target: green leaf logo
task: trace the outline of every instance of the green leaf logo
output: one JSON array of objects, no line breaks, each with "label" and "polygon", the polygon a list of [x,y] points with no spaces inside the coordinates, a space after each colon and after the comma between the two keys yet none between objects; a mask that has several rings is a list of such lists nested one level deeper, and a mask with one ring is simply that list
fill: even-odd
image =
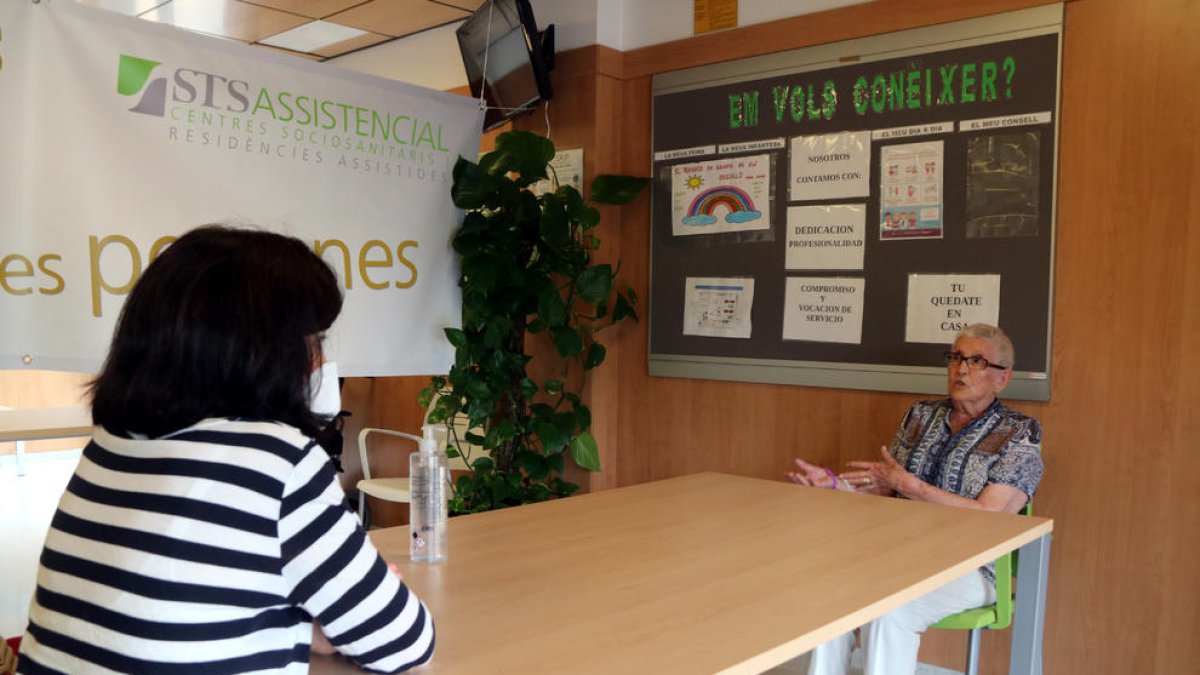
[{"label": "green leaf logo", "polygon": [[140,92],[148,80],[152,70],[162,63],[122,54],[119,62],[117,92],[125,96],[130,96]]},{"label": "green leaf logo", "polygon": [[119,60],[117,90],[121,96],[131,96],[143,92],[137,104],[128,110],[160,117],[164,116],[167,86],[167,78],[161,77],[150,80],[151,72],[162,63],[122,54]]}]

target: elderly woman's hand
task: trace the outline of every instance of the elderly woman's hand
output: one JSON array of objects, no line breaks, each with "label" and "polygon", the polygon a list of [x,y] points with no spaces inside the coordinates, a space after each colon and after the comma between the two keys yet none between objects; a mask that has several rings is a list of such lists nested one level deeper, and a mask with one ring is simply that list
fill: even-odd
[{"label": "elderly woman's hand", "polygon": [[798,457],[794,462],[797,470],[784,474],[791,482],[811,487],[830,488],[834,487],[835,476],[832,471],[806,462]]},{"label": "elderly woman's hand", "polygon": [[848,481],[859,492],[888,496],[897,493],[904,493],[911,481],[918,480],[897,463],[885,446],[881,446],[880,453],[882,460],[878,462],[852,461],[847,464],[856,470],[843,473],[840,477]]}]

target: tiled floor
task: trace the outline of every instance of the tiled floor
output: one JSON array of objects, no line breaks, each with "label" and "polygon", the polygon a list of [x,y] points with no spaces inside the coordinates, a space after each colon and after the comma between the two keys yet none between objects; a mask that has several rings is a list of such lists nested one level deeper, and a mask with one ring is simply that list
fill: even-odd
[{"label": "tiled floor", "polygon": [[47,529],[59,499],[78,461],[79,451],[27,454],[27,475],[16,476],[14,455],[0,456],[0,521],[3,525],[0,546],[0,636],[8,637],[22,633],[25,627],[30,598],[35,587],[37,562]]},{"label": "tiled floor", "polygon": [[[59,498],[76,465],[80,453],[75,452],[40,453],[29,455],[28,475],[17,477],[13,456],[0,457],[0,523],[4,524],[4,538],[0,545],[0,636],[7,637],[23,632],[31,594],[35,588],[37,559],[48,527]],[[809,656],[804,655],[768,671],[768,675],[806,675]],[[916,675],[957,675],[957,671],[920,664]],[[852,658],[850,675],[862,675],[861,651],[856,651]]]}]

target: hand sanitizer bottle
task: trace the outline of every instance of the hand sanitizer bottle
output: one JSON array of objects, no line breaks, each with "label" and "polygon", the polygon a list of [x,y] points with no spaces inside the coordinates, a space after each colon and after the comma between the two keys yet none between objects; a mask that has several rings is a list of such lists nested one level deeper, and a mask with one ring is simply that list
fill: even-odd
[{"label": "hand sanitizer bottle", "polygon": [[413,562],[438,562],[444,560],[447,554],[447,532],[449,472],[445,453],[441,451],[435,433],[435,426],[427,424],[423,426],[423,437],[419,444],[419,451],[410,455],[410,557]]}]

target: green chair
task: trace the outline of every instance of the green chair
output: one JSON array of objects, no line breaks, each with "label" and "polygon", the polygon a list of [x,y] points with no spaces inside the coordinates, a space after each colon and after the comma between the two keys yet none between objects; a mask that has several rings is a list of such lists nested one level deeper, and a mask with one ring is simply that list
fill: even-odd
[{"label": "green chair", "polygon": [[[947,617],[934,624],[930,628],[961,630],[969,630],[967,658],[965,675],[977,675],[981,629],[1002,630],[1008,628],[1012,621],[1014,603],[1013,582],[1016,574],[1017,560],[1017,551],[1012,551],[995,560],[996,592],[996,602],[991,605],[967,610]],[[1032,515],[1032,500],[1020,511],[1024,515]]]}]

